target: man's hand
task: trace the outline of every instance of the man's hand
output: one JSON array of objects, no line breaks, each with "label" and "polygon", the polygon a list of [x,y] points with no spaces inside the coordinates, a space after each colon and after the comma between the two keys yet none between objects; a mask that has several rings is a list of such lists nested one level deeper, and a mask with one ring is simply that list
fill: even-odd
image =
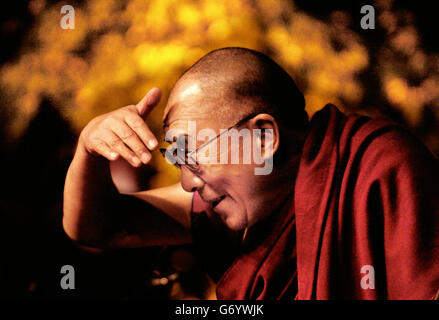
[{"label": "man's hand", "polygon": [[190,214],[192,194],[184,191],[180,184],[157,189],[148,190],[132,194],[121,194],[115,187],[111,177],[110,162],[121,157],[135,167],[150,161],[151,157],[150,151],[154,150],[158,144],[156,139],[146,124],[144,119],[160,101],[161,93],[159,89],[153,87],[137,105],[127,106],[95,118],[85,127],[80,136],[77,149],[67,174],[64,192],[64,210],[63,225],[67,235],[72,239],[85,245],[103,248],[136,247],[155,245],[182,244],[190,242]]},{"label": "man's hand", "polygon": [[158,141],[145,122],[145,119],[155,106],[159,103],[161,96],[161,90],[153,87],[137,105],[129,105],[95,118],[85,127],[80,136],[78,146],[84,147],[89,154],[102,156],[111,161],[115,160],[121,157],[123,158],[134,167],[140,166],[142,161],[145,165],[151,160],[151,151],[158,147]]}]

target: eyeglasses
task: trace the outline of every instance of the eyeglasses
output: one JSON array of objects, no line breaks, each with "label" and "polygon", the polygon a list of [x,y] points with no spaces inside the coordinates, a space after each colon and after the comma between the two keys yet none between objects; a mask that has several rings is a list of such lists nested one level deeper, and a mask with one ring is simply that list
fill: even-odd
[{"label": "eyeglasses", "polygon": [[[176,167],[180,170],[183,166],[187,168],[192,172],[196,174],[200,174],[200,167],[196,160],[192,156],[192,154],[195,154],[225,133],[232,129],[236,129],[238,128],[254,117],[260,113],[251,113],[227,129],[222,131],[220,134],[204,143],[193,151],[190,151],[185,148],[174,148],[172,152],[165,148],[160,148],[159,150],[163,156],[167,159]],[[184,156],[180,155],[183,154]]]}]

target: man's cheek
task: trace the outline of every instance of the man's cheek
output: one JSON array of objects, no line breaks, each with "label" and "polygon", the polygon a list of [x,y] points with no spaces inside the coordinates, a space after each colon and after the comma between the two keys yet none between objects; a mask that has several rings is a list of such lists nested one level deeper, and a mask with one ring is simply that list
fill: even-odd
[{"label": "man's cheek", "polygon": [[206,178],[206,182],[214,183],[218,185],[222,185],[233,178],[238,172],[234,170],[233,169],[233,165],[223,164],[210,164],[209,165],[205,165],[202,169],[204,173]]}]

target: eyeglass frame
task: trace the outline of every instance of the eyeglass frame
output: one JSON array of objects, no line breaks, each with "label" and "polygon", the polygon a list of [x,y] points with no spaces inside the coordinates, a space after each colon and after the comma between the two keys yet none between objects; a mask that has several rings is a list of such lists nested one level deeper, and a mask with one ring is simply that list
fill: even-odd
[{"label": "eyeglass frame", "polygon": [[[190,151],[184,156],[188,158],[190,157],[195,162],[192,164],[186,163],[186,159],[181,159],[177,153],[176,159],[183,160],[183,163],[176,162],[172,164],[180,170],[184,166],[188,168],[192,172],[197,175],[200,171],[199,164],[191,155],[191,154],[195,153],[223,135],[224,133],[228,132],[232,129],[238,128],[253,118],[261,112],[257,112],[255,113],[251,113],[243,118],[233,125],[226,130],[222,130],[217,136],[210,139],[194,150]],[[170,153],[167,148],[160,148],[159,150],[165,159],[169,160],[170,159],[166,156]],[[174,159],[176,158],[172,155],[169,155]],[[186,148],[185,151],[186,154]]]}]

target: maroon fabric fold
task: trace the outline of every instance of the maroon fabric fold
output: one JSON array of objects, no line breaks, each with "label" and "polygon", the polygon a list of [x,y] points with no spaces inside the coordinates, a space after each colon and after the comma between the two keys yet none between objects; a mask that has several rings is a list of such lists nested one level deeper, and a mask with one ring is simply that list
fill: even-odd
[{"label": "maroon fabric fold", "polygon": [[[439,198],[436,194],[439,189],[439,168],[437,159],[419,142],[404,130],[389,122],[356,115],[346,116],[334,106],[328,105],[312,117],[310,131],[304,145],[293,196],[285,205],[266,222],[253,230],[253,239],[247,247],[240,246],[238,234],[226,238],[227,230],[212,226],[213,217],[205,213],[201,199],[195,193],[193,205],[193,231],[195,243],[203,242],[202,256],[209,262],[209,252],[222,262],[214,265],[219,266],[217,296],[223,299],[413,299],[432,299],[439,288]],[[374,267],[374,287],[362,287],[363,266]]]},{"label": "maroon fabric fold", "polygon": [[279,211],[274,214],[271,218],[255,225],[248,232],[245,242],[241,243],[242,233],[231,235],[225,231],[225,227],[216,225],[215,218],[206,210],[197,192],[194,196],[193,222],[194,238],[208,267],[210,273],[217,282],[216,294],[218,299],[238,300],[245,299],[295,299],[297,292],[297,284],[295,238],[295,228],[294,211],[292,205],[293,197],[289,198]]}]

